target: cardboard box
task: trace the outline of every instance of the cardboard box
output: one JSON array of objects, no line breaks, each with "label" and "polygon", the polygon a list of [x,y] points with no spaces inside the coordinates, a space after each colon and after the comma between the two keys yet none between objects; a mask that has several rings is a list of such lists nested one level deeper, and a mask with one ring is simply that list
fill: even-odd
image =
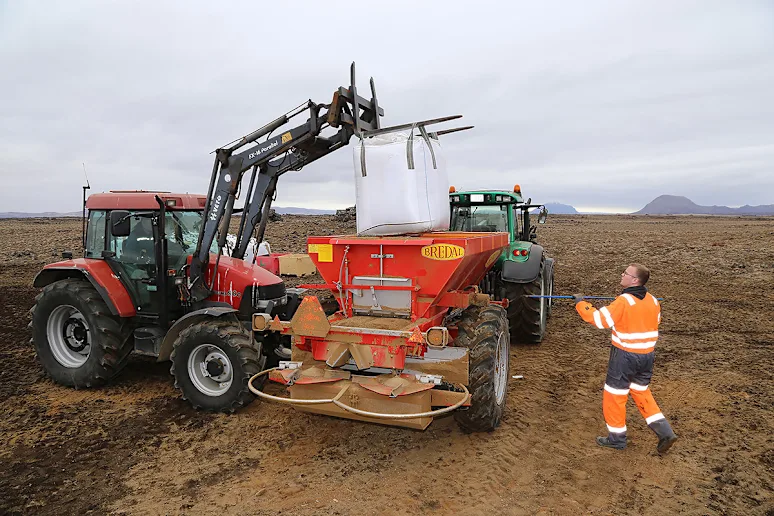
[{"label": "cardboard box", "polygon": [[285,254],[279,257],[279,270],[281,275],[296,276],[306,276],[316,273],[316,267],[308,254]]}]

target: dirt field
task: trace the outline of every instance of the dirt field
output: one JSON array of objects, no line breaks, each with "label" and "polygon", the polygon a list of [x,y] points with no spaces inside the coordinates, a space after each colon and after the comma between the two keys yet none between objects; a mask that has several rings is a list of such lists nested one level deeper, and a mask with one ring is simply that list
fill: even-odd
[{"label": "dirt field", "polygon": [[[610,336],[580,321],[570,302],[556,306],[543,345],[512,348],[511,373],[525,376],[510,383],[503,426],[491,434],[464,435],[450,418],[436,420],[425,433],[297,413],[286,407],[257,401],[234,416],[199,414],[180,399],[170,380],[169,365],[135,358],[108,388],[76,391],[60,387],[46,379],[28,342],[27,314],[36,293],[30,286],[37,269],[66,249],[79,250],[80,220],[0,220],[0,395],[3,399],[0,414],[0,514],[352,514],[774,514],[774,287],[774,218],[587,216],[553,216],[541,229],[540,239],[556,258],[556,289],[559,293],[614,294],[626,263],[637,260],[652,267],[651,292],[666,299],[652,392],[681,438],[667,457],[655,455],[655,440],[631,402],[629,408],[630,446],[622,452],[596,448],[593,438],[604,430],[600,403]],[[306,235],[347,231],[328,217],[288,217],[270,226],[268,237],[276,251],[303,251]]]}]

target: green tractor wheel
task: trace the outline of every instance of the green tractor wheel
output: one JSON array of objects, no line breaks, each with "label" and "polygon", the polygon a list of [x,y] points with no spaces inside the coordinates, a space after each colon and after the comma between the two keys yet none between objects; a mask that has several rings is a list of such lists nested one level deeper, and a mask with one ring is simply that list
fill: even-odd
[{"label": "green tractor wheel", "polygon": [[509,305],[507,309],[511,338],[512,342],[533,343],[540,343],[545,335],[547,319],[550,312],[550,304],[548,299],[543,298],[539,299],[526,297],[532,295],[549,295],[553,285],[552,271],[542,261],[539,276],[531,282],[525,283],[502,282],[500,296],[509,300]]}]

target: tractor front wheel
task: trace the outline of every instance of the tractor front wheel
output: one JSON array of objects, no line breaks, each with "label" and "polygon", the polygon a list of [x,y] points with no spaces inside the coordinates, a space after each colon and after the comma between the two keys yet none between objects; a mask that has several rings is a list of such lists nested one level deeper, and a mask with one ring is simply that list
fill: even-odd
[{"label": "tractor front wheel", "polygon": [[212,412],[221,412],[230,413],[252,402],[254,398],[247,385],[249,379],[262,370],[265,359],[261,357],[260,344],[256,343],[252,336],[238,321],[213,319],[195,324],[181,331],[174,343],[171,359],[172,363],[171,372],[175,380],[175,387],[181,391],[184,399],[188,400],[194,408]]},{"label": "tractor front wheel", "polygon": [[32,316],[31,324],[32,339],[38,358],[48,375],[58,384],[78,388],[86,388],[103,384],[118,373],[125,365],[133,347],[121,319],[112,315],[107,305],[93,286],[87,281],[71,278],[54,282],[45,287],[36,298],[36,302],[30,311]]},{"label": "tractor front wheel", "polygon": [[499,424],[506,404],[509,367],[510,339],[505,311],[496,304],[485,308],[471,307],[464,311],[458,325],[458,335],[453,345],[465,347],[469,350],[469,380],[468,389],[472,397],[470,407],[455,412],[455,418],[460,427],[467,432],[493,431]]}]

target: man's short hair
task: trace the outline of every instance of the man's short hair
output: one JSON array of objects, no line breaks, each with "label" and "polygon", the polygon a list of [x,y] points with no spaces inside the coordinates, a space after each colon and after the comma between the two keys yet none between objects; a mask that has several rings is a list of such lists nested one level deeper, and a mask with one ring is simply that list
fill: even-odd
[{"label": "man's short hair", "polygon": [[637,277],[640,281],[640,285],[645,285],[649,279],[650,275],[650,271],[646,266],[637,263],[633,263],[629,266],[635,268]]}]

